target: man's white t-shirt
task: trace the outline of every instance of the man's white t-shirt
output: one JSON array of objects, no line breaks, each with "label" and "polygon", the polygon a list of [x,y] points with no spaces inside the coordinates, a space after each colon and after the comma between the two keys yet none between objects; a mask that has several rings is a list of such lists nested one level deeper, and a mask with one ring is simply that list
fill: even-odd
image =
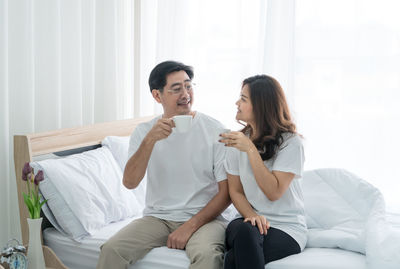
[{"label": "man's white t-shirt", "polygon": [[[227,178],[224,168],[225,150],[224,144],[218,142],[218,134],[223,132],[224,126],[216,120],[200,112],[196,112],[190,130],[184,133],[178,133],[173,127],[173,132],[166,138],[156,142],[150,157],[147,168],[147,184],[144,215],[174,221],[186,221],[199,212],[218,193],[218,182]],[[137,151],[144,138],[153,126],[162,116],[158,116],[150,121],[137,126],[131,136],[129,150],[129,158]]]},{"label": "man's white t-shirt", "polygon": [[226,160],[225,164],[227,173],[234,175],[240,176],[240,180],[244,190],[245,196],[256,212],[257,214],[265,216],[270,223],[270,226],[284,231],[296,240],[302,250],[304,249],[307,239],[307,231],[303,197],[301,186],[299,180],[303,174],[304,152],[302,142],[299,136],[288,133],[283,133],[283,142],[279,149],[273,158],[264,162],[265,166],[271,171],[275,171],[289,172],[295,174],[295,176],[288,188],[281,198],[275,201],[270,201],[257,184],[248,158],[247,153],[239,151],[235,148],[229,148],[226,154]]}]

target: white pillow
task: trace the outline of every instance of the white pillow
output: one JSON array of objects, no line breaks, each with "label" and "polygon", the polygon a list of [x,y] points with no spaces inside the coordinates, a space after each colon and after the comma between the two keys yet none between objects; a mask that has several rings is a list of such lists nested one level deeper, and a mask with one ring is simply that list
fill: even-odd
[{"label": "white pillow", "polygon": [[[109,148],[120,167],[123,174],[128,158],[128,153],[129,147],[130,137],[108,136],[102,142],[102,146]],[[145,206],[145,199],[147,182],[146,178],[147,174],[146,174],[139,185],[139,186],[132,190],[132,192],[136,197],[139,204],[139,209],[141,213]]]},{"label": "white pillow", "polygon": [[[48,180],[43,180],[40,184],[39,192],[41,195],[41,203],[44,199],[45,196],[48,200],[42,207],[41,209],[46,217],[52,225],[54,227],[65,236],[69,237],[74,240],[79,241],[88,234],[69,208],[69,207],[64,206],[65,202],[62,197],[54,197],[58,195],[58,192],[55,188],[52,182]],[[57,222],[56,218],[50,208],[49,205],[50,203],[52,208],[58,208],[55,212],[59,218],[64,218],[68,222],[65,224],[62,222],[63,227]],[[42,169],[40,165],[36,162],[29,163],[36,173],[37,171]],[[43,194],[42,190],[44,190],[46,194]]]},{"label": "white pillow", "polygon": [[40,161],[32,164],[36,171],[39,169],[43,170],[45,179],[40,185],[40,190],[44,197],[50,200],[47,202],[49,208],[54,215],[56,221],[62,229],[64,234],[66,234],[71,238],[79,241],[86,235],[91,234],[95,231],[110,223],[125,219],[139,214],[138,203],[133,193],[124,187],[122,183],[122,174],[120,169],[113,156],[108,148],[97,149],[73,155],[60,159],[52,159]]},{"label": "white pillow", "polygon": [[[59,193],[55,187],[51,180],[43,180],[40,184],[40,192],[44,198],[48,200],[42,207],[42,211],[53,226],[64,235],[76,241],[80,242],[85,236],[89,235],[80,222],[76,217],[71,210],[67,205],[63,197]],[[42,168],[38,165],[32,165],[32,167],[38,167],[38,170]],[[52,209],[54,210],[54,215],[52,210]],[[60,220],[60,223],[56,220]]]},{"label": "white pillow", "polygon": [[117,162],[120,167],[122,172],[123,172],[125,167],[128,160],[128,152],[130,136],[123,137],[117,136],[108,136],[102,141],[102,145],[103,147],[107,147],[111,152],[114,158]]}]

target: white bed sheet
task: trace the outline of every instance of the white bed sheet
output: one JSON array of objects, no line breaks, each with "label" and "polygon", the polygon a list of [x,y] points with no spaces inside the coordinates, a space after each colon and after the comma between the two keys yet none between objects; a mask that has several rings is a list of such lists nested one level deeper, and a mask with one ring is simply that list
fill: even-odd
[{"label": "white bed sheet", "polygon": [[[123,227],[136,218],[130,218],[119,222],[110,224],[94,233],[92,237],[87,237],[80,243],[71,240],[60,233],[60,232],[53,228],[46,229],[43,233],[45,244],[50,247],[67,267],[71,269],[95,269],[100,252],[100,246],[109,238]],[[161,268],[172,269],[186,269],[189,265],[189,261],[185,252],[181,250],[169,249],[164,247],[153,249],[141,260],[134,265],[130,265],[129,269],[157,269]]]},{"label": "white bed sheet", "polygon": [[266,265],[265,269],[335,269],[366,269],[366,259],[365,255],[355,252],[340,249],[326,248],[305,248],[303,252],[299,254],[290,256],[280,260],[270,263]]},{"label": "white bed sheet", "polygon": [[[90,237],[85,238],[81,243],[76,242],[69,239],[53,228],[48,228],[43,232],[45,244],[52,248],[65,265],[71,269],[95,269],[100,251],[100,246],[115,233],[136,218],[131,218],[123,221],[111,224],[103,228]],[[323,268],[328,269],[366,269],[366,260],[364,255],[354,252],[337,249],[323,248],[306,248],[301,254],[289,256],[281,260],[269,263],[265,268],[268,269],[291,269],[295,268],[300,269],[319,269]],[[166,247],[160,247],[152,250],[141,260],[134,265],[130,265],[129,269],[181,269],[189,267],[189,261],[184,251],[180,250],[169,249]]]}]

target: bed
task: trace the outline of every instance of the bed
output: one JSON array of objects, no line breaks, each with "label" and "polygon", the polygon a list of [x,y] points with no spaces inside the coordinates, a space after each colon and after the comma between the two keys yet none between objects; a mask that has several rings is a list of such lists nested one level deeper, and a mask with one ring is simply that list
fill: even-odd
[{"label": "bed", "polygon": [[[144,206],[145,180],[136,190],[126,190],[121,183],[122,173],[127,157],[128,137],[139,123],[149,121],[152,117],[141,118],[96,124],[41,133],[14,136],[14,155],[22,238],[25,245],[28,239],[27,221],[28,214],[22,199],[22,192],[27,192],[21,179],[21,170],[25,162],[31,162],[34,168],[44,170],[45,179],[41,184],[41,193],[47,198],[52,197],[43,209],[44,222],[42,227],[46,266],[59,269],[74,268],[88,269],[95,268],[100,251],[99,247],[111,236],[134,219],[141,217],[141,210]],[[400,261],[396,254],[400,252],[400,233],[385,222],[384,202],[379,190],[351,173],[342,169],[320,169],[305,172],[302,179],[308,228],[308,242],[305,250],[301,253],[266,265],[265,269],[317,268],[340,269],[393,268],[400,268]],[[154,249],[129,269],[178,268],[188,268],[189,261],[184,251],[163,247]],[[235,215],[232,205],[224,214],[228,217]],[[95,188],[84,187],[96,185]]]}]

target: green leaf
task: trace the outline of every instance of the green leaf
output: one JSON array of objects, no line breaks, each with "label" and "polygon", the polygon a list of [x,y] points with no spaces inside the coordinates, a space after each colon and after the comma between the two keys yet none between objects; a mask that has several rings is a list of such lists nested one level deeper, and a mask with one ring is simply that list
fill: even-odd
[{"label": "green leaf", "polygon": [[48,200],[45,200],[41,202],[39,206],[40,209]]},{"label": "green leaf", "polygon": [[24,201],[27,206],[29,210],[32,205],[32,203],[30,197],[24,193],[23,192],[24,200]]},{"label": "green leaf", "polygon": [[36,204],[36,196],[34,190],[32,190],[31,193],[31,197],[33,204]]},{"label": "green leaf", "polygon": [[24,201],[25,203],[28,208],[29,213],[31,218],[33,218],[33,215],[34,207],[30,198],[27,194],[23,193]]},{"label": "green leaf", "polygon": [[36,207],[34,207],[34,218],[36,219],[40,218],[40,208]]}]

